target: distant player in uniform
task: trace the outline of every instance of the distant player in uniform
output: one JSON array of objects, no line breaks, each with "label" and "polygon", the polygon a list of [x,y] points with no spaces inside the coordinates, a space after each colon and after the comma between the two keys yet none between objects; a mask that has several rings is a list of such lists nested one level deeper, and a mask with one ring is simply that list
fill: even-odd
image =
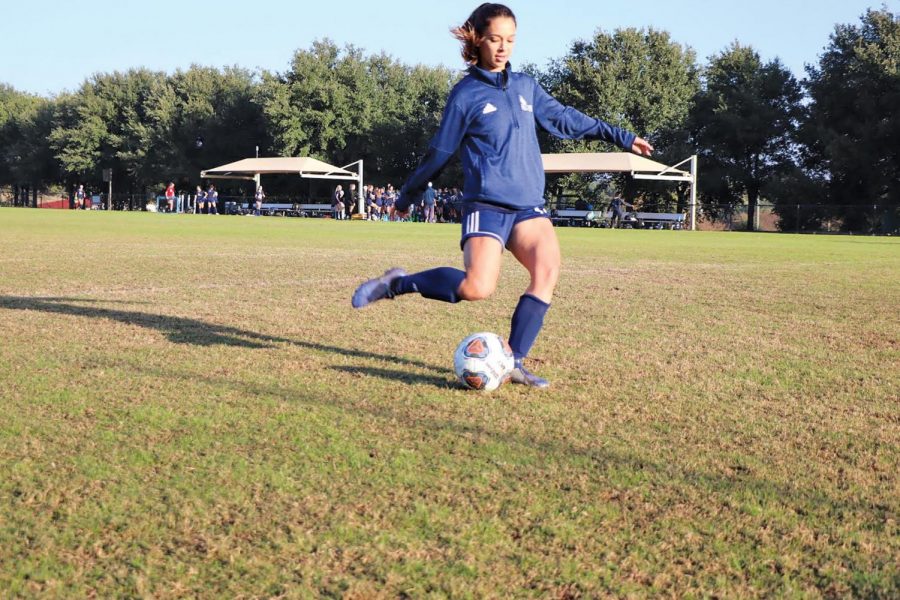
[{"label": "distant player in uniform", "polygon": [[537,124],[557,137],[569,139],[600,139],[642,155],[649,155],[654,148],[644,139],[563,105],[547,94],[531,76],[512,71],[509,62],[515,42],[517,26],[513,12],[502,4],[482,3],[464,24],[452,31],[461,44],[463,57],[470,65],[467,75],[450,92],[439,129],[419,165],[403,186],[395,209],[405,211],[420,198],[428,182],[459,149],[465,179],[461,205],[462,245],[465,271],[445,266],[409,275],[400,268],[391,268],[380,277],[362,283],[353,294],[352,305],[358,309],[381,299],[412,293],[447,302],[485,299],[494,292],[499,277],[503,250],[507,249],[530,273],[530,282],[513,313],[509,341],[516,359],[511,381],[539,388],[550,386],[547,380],[529,372],[523,363],[540,331],[558,279],[561,249],[544,205],[544,174],[536,130]]},{"label": "distant player in uniform", "polygon": [[80,209],[84,208],[86,193],[83,185],[79,185],[76,191],[74,196],[75,202],[75,208]]},{"label": "distant player in uniform", "polygon": [[208,189],[206,196],[207,214],[218,214],[218,193],[215,188],[215,186],[211,184]]},{"label": "distant player in uniform", "polygon": [[365,198],[367,215],[367,220],[376,219],[378,214],[375,197],[374,185],[369,184],[366,188]]},{"label": "distant player in uniform", "polygon": [[202,213],[205,208],[206,193],[205,193],[199,184],[196,188],[194,210],[194,214]]}]

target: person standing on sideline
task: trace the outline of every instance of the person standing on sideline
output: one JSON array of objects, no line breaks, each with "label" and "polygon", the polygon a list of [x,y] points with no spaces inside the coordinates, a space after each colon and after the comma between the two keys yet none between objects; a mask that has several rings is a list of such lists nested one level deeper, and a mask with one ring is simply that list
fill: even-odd
[{"label": "person standing on sideline", "polygon": [[348,220],[352,218],[352,214],[356,207],[358,200],[356,192],[356,186],[354,183],[350,183],[348,188],[346,206],[346,217]]},{"label": "person standing on sideline", "polygon": [[167,187],[164,194],[165,196],[167,208],[167,212],[171,213],[174,212],[175,207],[174,203],[175,197],[175,186],[173,182],[170,182]]},{"label": "person standing on sideline", "polygon": [[74,196],[75,209],[82,209],[84,206],[86,195],[83,184],[79,184]]},{"label": "person standing on sideline", "polygon": [[332,201],[332,212],[334,220],[342,220],[343,218],[344,205],[343,203],[344,193],[341,185],[339,183],[334,190]]},{"label": "person standing on sideline", "polygon": [[548,387],[550,382],[528,371],[523,363],[537,338],[550,305],[560,272],[560,247],[544,204],[544,173],[536,129],[538,125],[560,139],[600,139],[641,155],[650,155],[654,147],[643,138],[558,103],[530,75],[512,71],[509,61],[516,42],[517,24],[513,12],[503,4],[484,3],[475,10],[463,25],[452,31],[461,44],[463,57],[470,65],[467,75],[455,85],[447,100],[440,126],[421,162],[403,186],[396,210],[404,211],[423,194],[427,182],[459,151],[464,179],[461,246],[465,270],[441,267],[408,275],[402,268],[391,268],[381,276],[362,283],[351,296],[352,307],[361,308],[379,300],[412,293],[449,303],[487,299],[497,287],[504,248],[529,272],[530,282],[512,314],[509,342],[515,356],[515,366],[510,375],[512,382],[540,388]]},{"label": "person standing on sideline", "polygon": [[395,210],[396,193],[392,184],[388,183],[383,195],[384,206],[387,216],[387,221],[394,221],[396,217]]},{"label": "person standing on sideline", "polygon": [[365,196],[366,214],[367,220],[374,220],[377,215],[377,208],[375,198],[374,185],[370,184],[366,188]]},{"label": "person standing on sideline", "polygon": [[380,222],[385,214],[384,196],[384,192],[383,188],[379,187],[375,189],[375,206],[376,220]]},{"label": "person standing on sideline", "polygon": [[621,197],[617,196],[610,202],[610,209],[611,213],[610,220],[610,228],[616,228],[621,225],[622,220],[625,215],[624,209],[627,207],[634,209],[633,205],[626,202]]},{"label": "person standing on sideline", "polygon": [[436,193],[433,187],[432,182],[428,182],[427,187],[424,192],[422,203],[423,213],[423,222],[430,223],[435,223],[435,207]]},{"label": "person standing on sideline", "polygon": [[194,209],[194,214],[201,214],[205,208],[205,202],[206,194],[199,184],[196,188],[195,196]]},{"label": "person standing on sideline", "polygon": [[215,187],[212,183],[208,189],[206,196],[207,214],[218,214],[218,193],[215,188]]},{"label": "person standing on sideline", "polygon": [[254,216],[261,216],[261,210],[263,202],[265,198],[263,187],[260,185],[256,191],[255,197],[255,201]]}]

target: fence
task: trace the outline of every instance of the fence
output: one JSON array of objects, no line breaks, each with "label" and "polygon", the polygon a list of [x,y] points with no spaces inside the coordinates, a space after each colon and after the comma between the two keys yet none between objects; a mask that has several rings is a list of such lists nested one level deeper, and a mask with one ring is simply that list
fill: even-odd
[{"label": "fence", "polygon": [[[768,232],[830,234],[885,235],[900,235],[900,206],[868,205],[803,204],[766,204],[758,206],[753,230]],[[705,205],[698,208],[698,230],[747,231],[748,206],[715,206]]]}]

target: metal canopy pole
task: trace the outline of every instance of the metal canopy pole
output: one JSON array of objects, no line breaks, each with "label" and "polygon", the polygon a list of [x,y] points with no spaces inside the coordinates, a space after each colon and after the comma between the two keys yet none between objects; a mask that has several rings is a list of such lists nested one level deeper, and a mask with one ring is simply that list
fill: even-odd
[{"label": "metal canopy pole", "polygon": [[365,196],[364,191],[363,160],[361,158],[359,161],[358,180],[358,215],[366,215],[365,211],[364,200]]},{"label": "metal canopy pole", "polygon": [[697,192],[697,154],[691,156],[691,182],[690,186],[691,192],[691,230],[696,232],[696,214]]},{"label": "metal canopy pole", "polygon": [[346,170],[355,166],[357,169],[357,175],[351,178],[357,182],[358,187],[356,200],[358,207],[358,214],[365,214],[363,184],[363,167],[364,161],[361,159],[355,162],[342,166],[341,169]]}]

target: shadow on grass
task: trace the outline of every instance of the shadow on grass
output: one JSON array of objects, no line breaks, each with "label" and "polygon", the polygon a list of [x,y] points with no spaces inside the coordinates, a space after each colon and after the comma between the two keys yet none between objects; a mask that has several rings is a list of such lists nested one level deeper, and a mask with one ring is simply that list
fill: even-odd
[{"label": "shadow on grass", "polygon": [[[222,345],[253,349],[271,348],[278,344],[289,344],[316,351],[360,358],[378,360],[443,372],[445,369],[416,360],[323,344],[267,335],[244,329],[208,323],[197,319],[98,307],[89,303],[106,301],[70,298],[0,296],[0,309],[37,311],[49,313],[110,320],[160,331],[170,342],[202,346]],[[394,378],[398,372],[385,370],[386,376]],[[446,385],[446,380],[439,378],[433,379]],[[370,369],[372,375],[378,369]]]},{"label": "shadow on grass", "polygon": [[423,375],[412,373],[406,371],[368,367],[358,367],[332,366],[331,369],[337,371],[349,374],[355,376],[362,376],[375,377],[395,382],[402,382],[408,384],[424,384],[448,390],[453,389],[463,389],[461,385],[446,377]]}]

